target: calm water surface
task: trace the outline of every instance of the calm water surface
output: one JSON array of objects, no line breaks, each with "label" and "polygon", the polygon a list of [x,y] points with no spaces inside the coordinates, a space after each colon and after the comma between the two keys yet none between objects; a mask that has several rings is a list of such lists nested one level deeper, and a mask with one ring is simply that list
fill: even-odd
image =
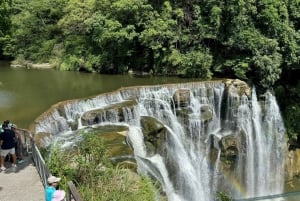
[{"label": "calm water surface", "polygon": [[0,62],[0,124],[4,119],[9,119],[18,125],[19,127],[28,128],[31,123],[40,115],[54,104],[61,101],[92,96],[106,92],[109,92],[126,86],[149,85],[181,82],[196,81],[191,79],[167,78],[138,78],[126,75],[105,75],[85,73],[75,72],[64,72],[51,69],[40,69],[10,68],[8,62]]}]

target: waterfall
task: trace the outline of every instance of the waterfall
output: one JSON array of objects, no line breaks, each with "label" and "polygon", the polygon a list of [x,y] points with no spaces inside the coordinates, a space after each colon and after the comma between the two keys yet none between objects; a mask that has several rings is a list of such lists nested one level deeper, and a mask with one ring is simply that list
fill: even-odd
[{"label": "waterfall", "polygon": [[247,191],[247,197],[255,195],[254,194],[255,180],[255,176],[256,172],[253,171],[256,165],[254,163],[254,139],[251,118],[251,111],[249,107],[249,103],[247,98],[244,94],[241,98],[241,103],[239,107],[238,106],[237,121],[238,133],[239,133],[241,140],[240,139],[241,143],[245,140],[246,146],[244,147],[240,147],[241,151],[240,150],[239,160],[240,158],[238,165],[239,172],[246,173],[245,176],[245,183]]},{"label": "waterfall", "polygon": [[[284,173],[284,126],[275,97],[268,91],[258,100],[255,89],[249,92],[245,83],[236,81],[216,82],[191,83],[172,85],[153,86],[130,88],[123,88],[116,92],[97,96],[90,99],[72,101],[53,109],[53,111],[44,116],[39,118],[35,126],[36,133],[41,132],[50,133],[54,136],[62,136],[70,131],[69,122],[79,122],[77,126],[79,128],[89,125],[105,123],[124,123],[129,127],[128,138],[133,150],[140,174],[147,174],[160,181],[169,201],[211,201],[216,199],[217,191],[225,192],[236,198],[246,198],[279,193],[283,191]],[[144,116],[153,118],[162,124],[165,129],[165,136],[160,151],[153,153],[148,153],[145,138],[140,120]],[[135,99],[135,104],[129,105],[124,103]],[[117,108],[110,106],[117,104]],[[62,116],[62,108],[64,108],[64,113]]]}]

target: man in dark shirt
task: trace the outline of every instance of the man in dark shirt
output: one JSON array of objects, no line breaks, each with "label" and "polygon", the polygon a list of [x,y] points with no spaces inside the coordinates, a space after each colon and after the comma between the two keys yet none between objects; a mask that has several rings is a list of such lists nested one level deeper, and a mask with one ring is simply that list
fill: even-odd
[{"label": "man in dark shirt", "polygon": [[9,128],[8,124],[4,123],[2,126],[3,130],[0,135],[1,153],[0,152],[1,158],[1,168],[0,168],[3,172],[6,169],[4,165],[4,161],[5,157],[9,154],[11,154],[13,161],[12,167],[15,168],[16,168],[16,159],[15,148],[16,136],[14,132]]}]

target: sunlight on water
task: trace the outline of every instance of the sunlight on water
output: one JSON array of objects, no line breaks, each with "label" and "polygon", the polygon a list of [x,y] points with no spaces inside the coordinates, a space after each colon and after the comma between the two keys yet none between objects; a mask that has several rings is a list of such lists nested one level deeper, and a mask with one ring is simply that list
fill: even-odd
[{"label": "sunlight on water", "polygon": [[9,108],[13,105],[14,99],[14,95],[12,93],[5,91],[1,91],[0,89],[0,108]]}]

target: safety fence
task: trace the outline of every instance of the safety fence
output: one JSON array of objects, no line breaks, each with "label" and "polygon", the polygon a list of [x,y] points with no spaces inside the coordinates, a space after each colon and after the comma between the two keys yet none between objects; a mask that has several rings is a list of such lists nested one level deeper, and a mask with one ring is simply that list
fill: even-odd
[{"label": "safety fence", "polygon": [[256,197],[243,199],[235,199],[232,201],[274,201],[299,201],[300,199],[300,192],[298,191],[294,192],[289,192],[278,194],[269,195],[265,196]]},{"label": "safety fence", "polygon": [[[46,164],[40,152],[33,139],[31,134],[28,130],[22,129],[18,129],[20,133],[21,132],[22,132],[22,136],[21,134],[23,144],[26,148],[25,152],[28,156],[31,155],[33,161],[41,179],[43,186],[46,187],[47,183],[47,179],[51,174],[51,173]],[[82,197],[80,195],[76,187],[72,181],[68,181],[67,184],[68,188],[66,193],[68,193],[66,197],[67,201],[83,201]]]}]

